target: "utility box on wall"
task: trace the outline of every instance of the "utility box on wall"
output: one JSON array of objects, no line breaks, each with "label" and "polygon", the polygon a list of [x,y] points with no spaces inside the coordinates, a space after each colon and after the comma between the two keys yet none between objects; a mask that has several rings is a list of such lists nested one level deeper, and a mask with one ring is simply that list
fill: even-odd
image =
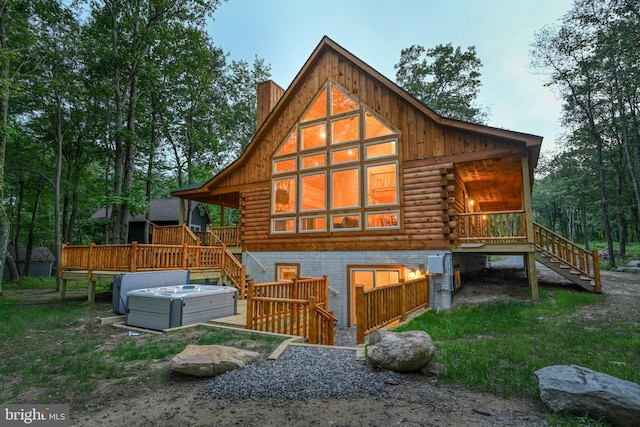
[{"label": "utility box on wall", "polygon": [[427,258],[428,274],[444,274],[445,271],[444,266],[444,255],[428,255]]}]

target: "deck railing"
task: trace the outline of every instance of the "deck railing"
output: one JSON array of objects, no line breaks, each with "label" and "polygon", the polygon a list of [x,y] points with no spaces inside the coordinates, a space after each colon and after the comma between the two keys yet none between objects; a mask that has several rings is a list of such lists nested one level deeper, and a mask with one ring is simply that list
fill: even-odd
[{"label": "deck railing", "polygon": [[285,282],[276,282],[255,284],[250,280],[247,300],[246,329],[301,336],[306,338],[309,343],[333,345],[335,324],[338,319],[325,308],[328,285],[328,279],[325,275],[323,278],[308,278]]},{"label": "deck railing", "polygon": [[328,299],[328,277],[324,276],[320,278],[294,278],[294,280],[254,284],[254,288],[253,295],[257,297],[288,299],[300,299],[307,300],[311,297],[314,297],[318,305],[325,305]]},{"label": "deck railing", "polygon": [[464,243],[508,243],[527,242],[526,216],[524,211],[503,211],[501,212],[473,213],[463,213],[457,214],[457,230],[458,240]]},{"label": "deck railing", "polygon": [[601,289],[600,271],[599,268],[597,251],[590,251],[579,246],[549,229],[537,223],[533,223],[534,229],[534,237],[536,249],[545,255],[569,266],[574,270],[579,272],[583,276],[594,280],[595,292],[600,293]]},{"label": "deck railing", "polygon": [[209,231],[193,231],[185,224],[180,225],[162,226],[153,226],[152,244],[187,244],[195,246],[215,246],[224,244],[228,246],[240,246],[239,231],[239,226],[234,226],[216,227],[210,226]]},{"label": "deck railing", "polygon": [[203,245],[213,245],[224,244],[228,246],[240,246],[239,231],[239,226],[232,226],[216,227],[210,226],[209,231],[194,232],[195,235],[201,240]]},{"label": "deck railing", "polygon": [[181,225],[161,226],[153,225],[152,244],[178,245],[187,244],[200,247],[201,241],[185,223]]},{"label": "deck railing", "polygon": [[134,242],[130,244],[100,245],[93,244],[80,246],[63,244],[61,252],[60,275],[69,270],[86,270],[90,281],[94,271],[106,271],[129,272],[179,269],[190,270],[213,270],[220,269],[222,278],[228,277],[240,291],[240,296],[244,299],[244,286],[246,274],[245,268],[231,252],[224,245],[216,246],[162,245],[157,244],[149,245],[140,244]]},{"label": "deck railing", "polygon": [[397,284],[370,289],[365,291],[363,285],[356,285],[356,344],[362,344],[365,340],[365,335],[392,323],[398,321],[404,321],[409,313],[429,306],[429,284],[428,275],[411,281],[402,281]]}]

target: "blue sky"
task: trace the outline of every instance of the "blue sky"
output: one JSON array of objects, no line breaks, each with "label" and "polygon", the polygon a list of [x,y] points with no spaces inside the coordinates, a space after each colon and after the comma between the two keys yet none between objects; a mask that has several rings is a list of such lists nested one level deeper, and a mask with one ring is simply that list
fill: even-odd
[{"label": "blue sky", "polygon": [[399,61],[401,49],[417,44],[428,48],[441,44],[451,43],[464,49],[474,44],[483,63],[479,103],[489,109],[488,125],[544,136],[543,151],[551,150],[560,133],[560,103],[556,95],[543,86],[544,77],[530,68],[529,49],[535,33],[545,25],[555,24],[572,7],[572,0],[346,0],[305,1],[301,0],[230,0],[219,7],[208,30],[216,45],[228,52],[231,60],[243,60],[252,63],[256,55],[271,65],[272,79],[286,89],[325,34],[389,79],[395,81],[394,65]]}]

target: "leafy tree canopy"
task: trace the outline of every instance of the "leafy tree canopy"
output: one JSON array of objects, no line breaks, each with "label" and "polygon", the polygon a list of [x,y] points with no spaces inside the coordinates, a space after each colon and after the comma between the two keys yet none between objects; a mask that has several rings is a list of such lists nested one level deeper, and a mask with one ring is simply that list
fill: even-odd
[{"label": "leafy tree canopy", "polygon": [[450,43],[445,45],[440,44],[428,50],[419,45],[414,45],[401,51],[400,61],[395,65],[397,83],[404,89],[426,105],[445,117],[476,123],[484,123],[487,115],[484,110],[476,104],[481,85],[480,76],[481,61],[478,57],[474,46],[469,47],[463,52],[460,47],[454,48]]}]

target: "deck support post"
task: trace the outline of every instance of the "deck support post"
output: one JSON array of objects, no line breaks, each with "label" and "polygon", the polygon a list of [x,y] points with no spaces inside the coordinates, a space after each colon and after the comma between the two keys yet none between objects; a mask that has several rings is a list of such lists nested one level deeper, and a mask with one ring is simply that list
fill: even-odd
[{"label": "deck support post", "polygon": [[178,220],[178,224],[181,225],[185,223],[185,217],[184,213],[185,207],[184,201],[186,201],[182,198],[179,198],[179,205]]},{"label": "deck support post", "polygon": [[59,291],[60,299],[65,299],[66,295],[67,283],[67,279],[62,278]]},{"label": "deck support post", "polygon": [[356,344],[363,344],[365,341],[365,336],[366,314],[364,296],[364,285],[356,285],[355,306],[356,304]]},{"label": "deck support post", "polygon": [[528,252],[525,256],[525,265],[530,288],[531,288],[532,299],[535,301],[539,301],[539,295],[537,275],[535,255],[535,252]]},{"label": "deck support post", "polygon": [[521,159],[522,179],[522,199],[525,219],[526,221],[526,242],[533,244],[533,251],[525,253],[525,266],[533,300],[538,302],[539,298],[538,283],[537,277],[535,255],[535,239],[533,223],[532,202],[531,198],[532,186],[529,167],[528,155],[524,154]]},{"label": "deck support post", "polygon": [[87,301],[90,303],[95,303],[96,291],[96,281],[91,279],[88,291],[88,297]]}]

